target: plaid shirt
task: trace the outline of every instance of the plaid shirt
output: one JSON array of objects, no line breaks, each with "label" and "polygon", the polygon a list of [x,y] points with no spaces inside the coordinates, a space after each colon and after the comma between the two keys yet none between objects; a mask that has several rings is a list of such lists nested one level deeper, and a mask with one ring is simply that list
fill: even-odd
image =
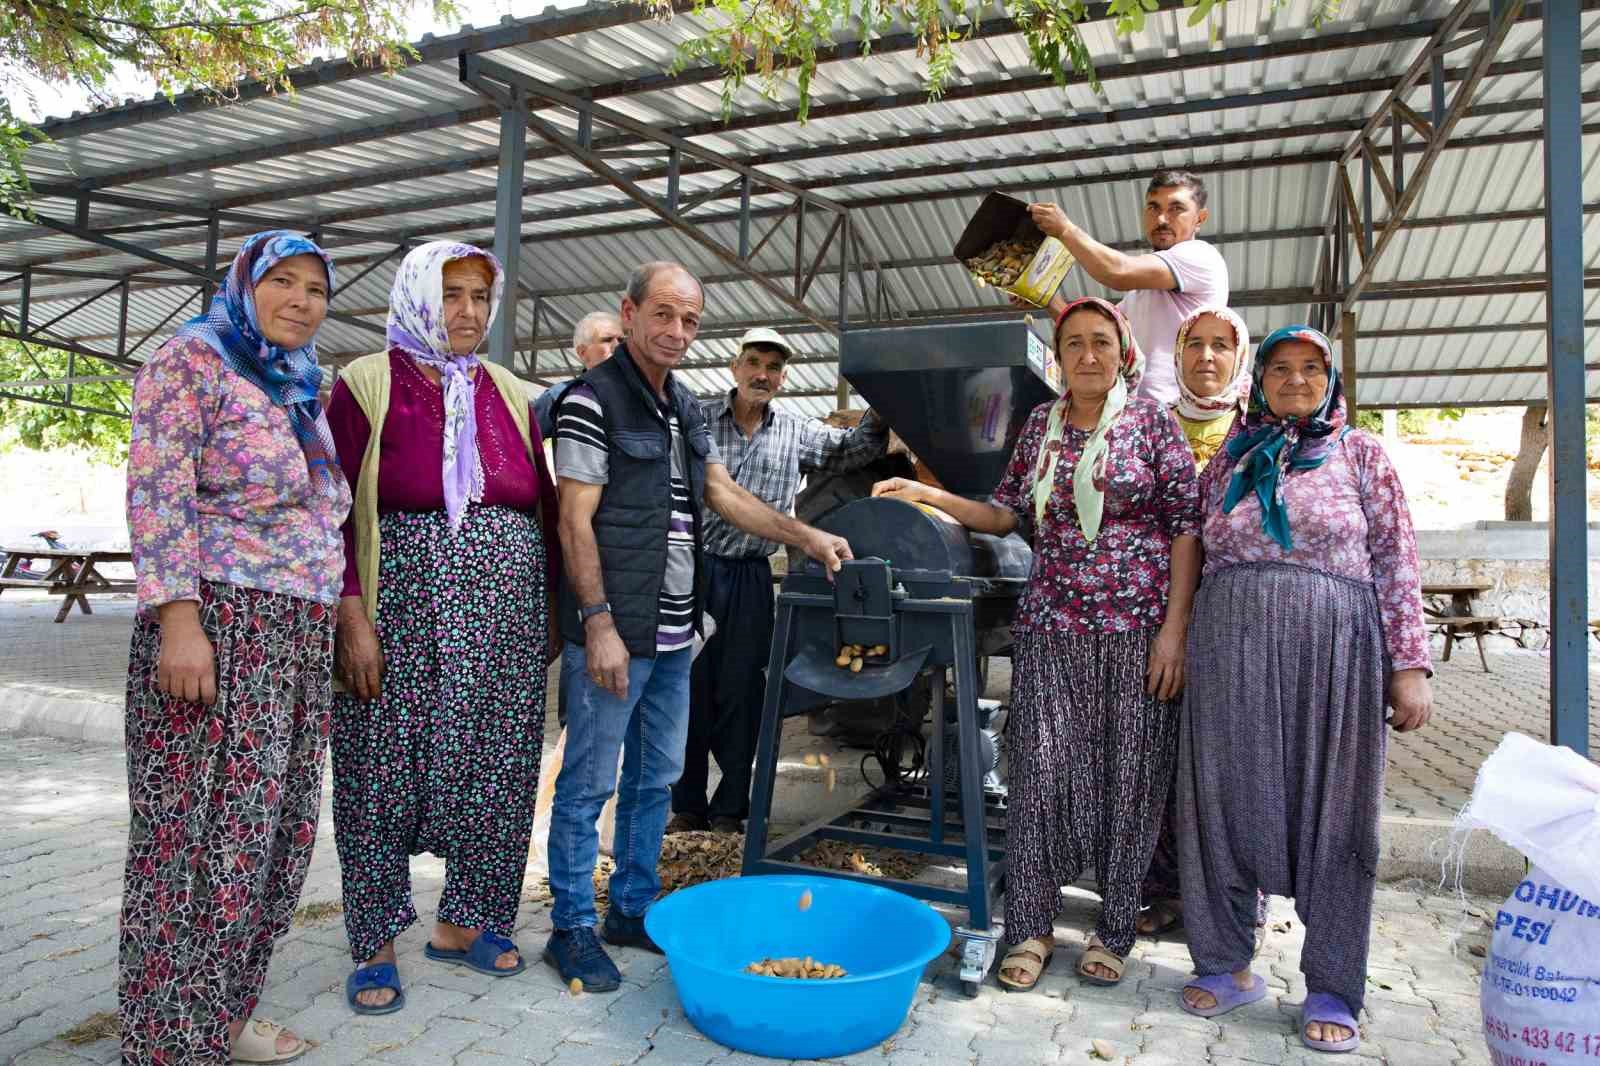
[{"label": "plaid shirt", "polygon": [[[865,464],[883,455],[888,442],[889,427],[870,410],[854,429],[833,428],[818,420],[776,411],[769,402],[755,435],[747,439],[735,423],[731,389],[728,395],[703,402],[703,411],[721,458],[733,480],[780,513],[791,513],[803,471],[843,472]],[[743,532],[708,508],[703,511],[704,551],[734,559],[772,556],[782,545]]]}]

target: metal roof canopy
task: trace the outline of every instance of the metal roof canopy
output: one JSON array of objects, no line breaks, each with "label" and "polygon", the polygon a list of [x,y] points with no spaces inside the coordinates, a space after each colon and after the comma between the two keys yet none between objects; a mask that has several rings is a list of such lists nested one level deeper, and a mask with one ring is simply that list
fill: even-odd
[{"label": "metal roof canopy", "polygon": [[[785,406],[816,415],[834,406],[836,331],[859,325],[1014,316],[995,293],[975,290],[948,253],[969,210],[992,187],[1053,196],[1102,241],[1141,248],[1135,204],[1156,165],[1184,166],[1208,175],[1211,219],[1203,233],[1219,245],[1251,329],[1309,316],[1341,336],[1353,394],[1363,408],[1533,403],[1555,396],[1556,572],[1566,581],[1574,513],[1582,588],[1582,402],[1600,399],[1600,366],[1583,362],[1583,329],[1600,318],[1597,232],[1582,240],[1599,208],[1600,0],[1350,2],[1321,33],[1305,31],[1305,3],[1274,13],[1270,0],[1231,0],[1209,26],[1189,27],[1179,0],[1162,0],[1138,38],[1117,39],[1098,8],[1081,28],[1102,82],[1098,93],[1079,78],[1060,89],[1035,72],[1009,19],[981,20],[941,101],[927,102],[912,34],[896,27],[864,56],[851,40],[820,52],[809,122],[800,126],[792,91],[774,102],[741,92],[732,120],[722,122],[714,68],[662,74],[695,20],[652,21],[644,9],[600,3],[419,43],[421,61],[388,78],[343,61],[298,70],[292,100],[247,84],[231,107],[194,97],[149,101],[44,124],[54,143],[28,153],[38,224],[0,222],[0,335],[70,352],[68,380],[4,394],[70,406],[81,357],[94,373],[126,372],[207,299],[222,264],[243,235],[273,225],[315,234],[348,271],[318,343],[332,365],[381,346],[388,287],[399,255],[420,240],[452,236],[496,247],[513,282],[493,343],[502,359],[542,384],[574,372],[567,331],[587,310],[614,306],[631,266],[650,258],[678,258],[706,278],[707,324],[682,373],[702,393],[727,388],[733,336],[752,323],[778,325],[796,343]],[[1557,659],[1565,678],[1584,684],[1581,616],[1575,653],[1569,621],[1557,621]],[[1067,291],[1103,292],[1078,270]]]}]

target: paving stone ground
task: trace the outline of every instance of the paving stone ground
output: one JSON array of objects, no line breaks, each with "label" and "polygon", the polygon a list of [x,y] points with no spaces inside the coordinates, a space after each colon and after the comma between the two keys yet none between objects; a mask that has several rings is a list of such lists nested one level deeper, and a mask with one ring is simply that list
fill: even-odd
[{"label": "paving stone ground", "polygon": [[[515,934],[531,959],[528,973],[499,981],[456,972],[423,959],[424,928],[403,936],[400,953],[409,1006],[393,1017],[356,1018],[345,1005],[341,986],[350,964],[337,914],[293,929],[274,957],[261,1011],[319,1042],[306,1064],[410,1064],[744,1064],[759,1061],[707,1041],[685,1020],[663,961],[640,951],[618,951],[626,982],[617,995],[572,997],[536,957],[550,926],[547,905],[530,902]],[[123,754],[115,747],[0,734],[0,1061],[36,1066],[115,1061],[113,1040],[71,1047],[57,1037],[95,1012],[115,1009],[116,920],[127,819]],[[1056,932],[1061,945],[1036,994],[1005,996],[991,981],[975,1000],[961,995],[953,957],[932,964],[905,1025],[889,1042],[845,1060],[852,1063],[919,1064],[1093,1063],[1091,1040],[1109,1040],[1122,1062],[1145,1066],[1306,1063],[1328,1061],[1302,1048],[1295,1037],[1296,1010],[1305,993],[1297,962],[1303,933],[1288,901],[1273,900],[1273,933],[1257,966],[1273,996],[1216,1024],[1181,1013],[1177,993],[1189,970],[1183,940],[1139,942],[1122,986],[1108,990],[1082,986],[1072,973],[1097,906],[1092,895],[1073,889],[1064,901]],[[1448,895],[1419,880],[1382,887],[1375,916],[1365,1040],[1354,1062],[1472,1064],[1489,1062],[1478,1032],[1477,974],[1493,900]],[[1439,665],[1436,722],[1424,733],[1391,739],[1386,815],[1448,820],[1467,798],[1478,765],[1507,729],[1544,736],[1548,662],[1541,653],[1496,650],[1485,675],[1474,656]],[[100,702],[119,716],[131,604],[97,600],[94,615],[51,625],[54,603],[8,595],[0,607],[0,705],[21,692]],[[301,904],[336,904],[339,894],[330,817],[325,807],[316,856]],[[412,864],[419,909],[427,919],[442,882],[442,865],[424,856]],[[1002,696],[1009,677],[997,660],[990,693]],[[1591,742],[1600,750],[1599,712]],[[1600,694],[1600,660],[1591,691]]]},{"label": "paving stone ground", "polygon": [[[526,974],[493,980],[430,963],[420,955],[426,929],[414,928],[401,939],[400,961],[409,1003],[400,1015],[358,1019],[345,1005],[341,986],[350,964],[338,916],[298,926],[281,942],[271,966],[260,1014],[284,1022],[320,1045],[302,1060],[307,1066],[484,1064],[743,1066],[761,1061],[706,1041],[685,1019],[663,960],[636,950],[617,952],[626,980],[618,994],[572,996],[536,957],[550,926],[547,906],[529,903],[523,910],[515,937],[531,957]],[[95,1012],[114,1010],[118,896],[127,823],[124,766],[121,751],[47,738],[0,737],[0,1061],[35,1066],[114,1062],[118,1047],[109,1039],[73,1048],[57,1037]],[[890,1041],[843,1060],[854,1065],[1090,1063],[1096,1037],[1112,1043],[1117,1061],[1139,1066],[1312,1063],[1328,1061],[1302,1049],[1295,1037],[1296,1011],[1306,992],[1298,968],[1301,925],[1286,901],[1273,900],[1273,931],[1256,968],[1271,986],[1271,997],[1219,1023],[1189,1017],[1179,1010],[1178,991],[1190,969],[1183,941],[1139,941],[1120,988],[1084,987],[1072,974],[1096,905],[1090,894],[1073,890],[1065,900],[1056,931],[1061,944],[1036,994],[1006,995],[990,981],[975,1000],[962,996],[949,956],[931,965],[906,1023]],[[1484,945],[1492,900],[1446,896],[1414,883],[1379,889],[1363,1046],[1353,1063],[1480,1064],[1489,1061],[1478,1032],[1476,947]],[[302,904],[334,902],[340,896],[327,807]],[[441,884],[441,864],[421,857],[412,864],[419,909],[427,920]]]}]

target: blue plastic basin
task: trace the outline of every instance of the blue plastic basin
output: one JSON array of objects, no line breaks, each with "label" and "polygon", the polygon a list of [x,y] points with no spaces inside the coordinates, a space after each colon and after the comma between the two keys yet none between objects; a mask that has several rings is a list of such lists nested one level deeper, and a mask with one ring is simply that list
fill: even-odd
[{"label": "blue plastic basin", "polygon": [[[757,876],[708,882],[675,892],[646,911],[646,930],[666,954],[685,1015],[706,1036],[729,1047],[757,1055],[788,1059],[830,1058],[850,1054],[882,1042],[899,1030],[908,1012],[925,966],[946,949],[952,936],[948,923],[929,906],[894,890],[827,877]],[[850,976],[825,980],[783,979],[745,974],[745,967],[764,958],[807,957],[843,966]],[[798,904],[806,889],[813,894],[810,908],[802,912]]]}]

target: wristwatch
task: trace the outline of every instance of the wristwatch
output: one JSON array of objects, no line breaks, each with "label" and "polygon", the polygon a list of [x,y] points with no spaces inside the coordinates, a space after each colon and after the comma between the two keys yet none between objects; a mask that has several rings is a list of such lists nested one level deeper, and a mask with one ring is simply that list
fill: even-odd
[{"label": "wristwatch", "polygon": [[585,607],[580,607],[579,612],[580,624],[586,623],[588,619],[597,615],[605,613],[611,613],[612,609],[609,602],[602,602],[597,604]]}]

